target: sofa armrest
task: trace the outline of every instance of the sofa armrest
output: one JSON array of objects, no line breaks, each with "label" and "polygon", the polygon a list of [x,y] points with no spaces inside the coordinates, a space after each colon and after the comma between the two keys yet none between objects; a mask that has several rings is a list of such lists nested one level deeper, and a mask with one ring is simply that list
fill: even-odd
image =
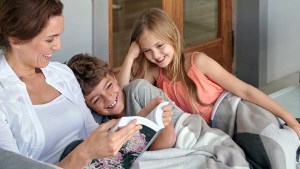
[{"label": "sofa armrest", "polygon": [[9,151],[3,150],[5,149],[0,148],[0,169],[14,169],[18,168],[23,169],[63,169],[61,168],[53,165],[40,162],[26,157],[16,153]]}]

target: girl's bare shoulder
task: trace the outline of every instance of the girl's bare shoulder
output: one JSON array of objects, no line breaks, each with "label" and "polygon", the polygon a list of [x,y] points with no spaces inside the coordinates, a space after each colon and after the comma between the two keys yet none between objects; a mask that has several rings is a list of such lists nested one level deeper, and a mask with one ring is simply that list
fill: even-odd
[{"label": "girl's bare shoulder", "polygon": [[[192,52],[194,53],[189,53],[185,54],[185,65],[186,69],[189,69],[191,66],[192,61],[196,67],[201,67],[201,64],[205,63],[208,56],[204,53],[202,52]],[[192,59],[194,60],[191,60]]]}]

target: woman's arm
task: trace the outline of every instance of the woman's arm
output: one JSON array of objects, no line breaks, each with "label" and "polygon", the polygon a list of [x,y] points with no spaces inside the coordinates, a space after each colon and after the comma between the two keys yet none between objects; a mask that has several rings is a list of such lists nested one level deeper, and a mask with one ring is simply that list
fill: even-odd
[{"label": "woman's arm", "polygon": [[15,139],[11,129],[10,128],[10,124],[8,124],[8,120],[9,121],[4,115],[0,114],[0,137],[1,135],[0,143],[0,147],[6,150],[8,150],[16,153],[20,153],[18,148],[16,139]]},{"label": "woman's arm", "polygon": [[199,53],[197,57],[194,57],[194,61],[197,69],[210,79],[226,90],[242,98],[243,99],[253,103],[269,111],[286,122],[288,126],[292,128],[297,134],[300,139],[300,125],[292,115],[292,114],[285,109],[265,94],[258,89],[240,80],[233,75],[227,71],[220,65],[215,61],[203,53]]},{"label": "woman's arm", "polygon": [[106,123],[101,124],[98,128],[91,133],[86,140],[85,140],[80,144],[67,156],[59,163],[59,166],[65,169],[80,169],[84,167],[90,160],[94,159],[98,159],[102,158],[109,157],[116,155],[119,150],[126,141],[135,134],[141,129],[141,125],[136,125],[136,120],[134,120],[126,126],[115,132],[109,132],[108,130],[116,124],[118,120],[114,119]]}]

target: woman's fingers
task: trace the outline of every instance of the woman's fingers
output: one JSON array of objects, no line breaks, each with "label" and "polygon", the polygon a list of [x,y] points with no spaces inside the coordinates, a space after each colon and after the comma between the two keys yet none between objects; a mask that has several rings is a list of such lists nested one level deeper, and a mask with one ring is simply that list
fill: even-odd
[{"label": "woman's fingers", "polygon": [[117,122],[121,119],[111,119],[113,120],[109,120],[108,122],[100,124],[98,128],[100,129],[98,130],[105,131],[110,131],[108,130],[117,124]]},{"label": "woman's fingers", "polygon": [[119,143],[123,143],[125,142],[139,131],[142,127],[141,125],[137,125],[136,122],[137,120],[135,119],[133,120],[127,125],[123,127],[114,133],[116,136],[117,134],[118,140],[121,142]]}]

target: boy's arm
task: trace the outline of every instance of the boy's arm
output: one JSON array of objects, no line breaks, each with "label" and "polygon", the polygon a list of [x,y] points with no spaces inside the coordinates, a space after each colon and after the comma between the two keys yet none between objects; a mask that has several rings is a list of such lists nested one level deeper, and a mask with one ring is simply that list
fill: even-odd
[{"label": "boy's arm", "polygon": [[151,145],[149,148],[149,150],[157,150],[161,149],[172,148],[174,145],[176,141],[176,136],[174,126],[172,122],[170,122],[163,130]]},{"label": "boy's arm", "polygon": [[[173,109],[172,105],[170,104],[169,104],[163,107],[163,122],[165,127],[159,135],[154,141],[149,148],[149,150],[155,150],[169,148],[173,147],[176,141],[176,136],[174,126],[172,121]],[[159,96],[157,96],[148,103],[137,115],[140,116],[145,117],[157,106],[164,101],[163,97]]]},{"label": "boy's arm", "polygon": [[164,110],[162,117],[163,123],[165,127],[159,135],[154,141],[149,148],[151,150],[156,150],[169,148],[173,147],[176,141],[176,136],[174,126],[172,122],[173,109],[171,104],[169,104],[163,107],[163,112]]},{"label": "boy's arm", "polygon": [[[161,96],[157,96],[148,103],[145,106],[139,113],[137,113],[138,116],[145,117],[154,109],[161,103],[164,101],[163,97]],[[167,111],[169,111],[168,109]]]},{"label": "boy's arm", "polygon": [[140,49],[137,43],[136,42],[132,42],[127,55],[121,67],[121,68],[116,76],[116,78],[118,82],[120,87],[122,88],[130,82],[131,70],[134,60],[139,56],[140,50]]}]

